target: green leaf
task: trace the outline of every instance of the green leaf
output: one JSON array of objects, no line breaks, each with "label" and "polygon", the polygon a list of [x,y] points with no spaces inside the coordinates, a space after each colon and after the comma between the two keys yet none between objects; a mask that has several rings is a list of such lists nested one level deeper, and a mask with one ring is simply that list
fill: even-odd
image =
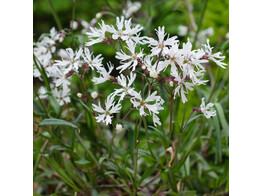
[{"label": "green leaf", "polygon": [[76,163],[80,165],[85,165],[90,163],[91,162],[85,159],[82,158],[76,161],[73,161]]},{"label": "green leaf", "polygon": [[176,165],[173,171],[173,173],[175,173],[179,171],[179,170],[183,165],[187,159],[187,158],[189,154],[188,152],[185,157]]},{"label": "green leaf", "polygon": [[64,151],[68,149],[68,148],[58,145],[54,145],[49,148],[49,153],[52,154],[53,150]]},{"label": "green leaf", "polygon": [[107,159],[107,157],[101,157],[99,160],[99,164],[102,164],[105,159]]},{"label": "green leaf", "polygon": [[216,110],[218,114],[219,119],[223,129],[224,135],[225,133],[226,144],[228,144],[229,131],[229,127],[224,114],[224,111],[220,103],[214,103]]},{"label": "green leaf", "polygon": [[51,118],[47,119],[45,119],[38,125],[43,126],[50,126],[54,125],[59,126],[67,126],[72,128],[76,128],[77,129],[78,127],[72,123],[59,119]]},{"label": "green leaf", "polygon": [[55,160],[53,157],[49,157],[51,158],[47,159],[50,164],[54,170],[55,170],[58,175],[62,180],[76,191],[80,191],[78,187],[76,185],[69,177],[66,173]]},{"label": "green leaf", "polygon": [[58,102],[56,98],[52,95],[49,96],[49,101],[52,107],[55,111],[58,116],[61,110],[61,107]]},{"label": "green leaf", "polygon": [[215,128],[216,138],[216,142],[215,155],[216,153],[215,160],[216,165],[218,161],[221,162],[222,160],[222,146],[220,127],[219,123],[218,118],[219,117],[215,116],[213,118],[213,124]]},{"label": "green leaf", "polygon": [[155,171],[156,171],[156,169],[158,166],[158,164],[156,164],[152,166],[145,171],[141,177],[141,178],[138,183],[138,186],[140,186],[143,181],[148,177]]},{"label": "green leaf", "polygon": [[175,192],[170,193],[170,195],[175,196],[195,196],[196,195],[196,191],[192,191],[188,190],[190,191],[185,191],[178,193],[173,193]]}]

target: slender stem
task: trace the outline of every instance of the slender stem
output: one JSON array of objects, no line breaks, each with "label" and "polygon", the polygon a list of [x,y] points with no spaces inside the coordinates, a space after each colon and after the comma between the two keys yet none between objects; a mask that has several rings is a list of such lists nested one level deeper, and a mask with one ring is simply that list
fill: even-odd
[{"label": "slender stem", "polygon": [[153,181],[157,179],[158,175],[159,177],[161,173],[159,171],[152,179],[145,183],[146,184],[141,185],[141,187],[144,187],[148,185],[153,182]]},{"label": "slender stem", "polygon": [[87,148],[82,139],[78,133],[79,132],[75,131],[75,135],[76,135],[79,141],[89,156],[91,157],[98,167],[99,169],[100,165],[99,163],[91,151]]},{"label": "slender stem", "polygon": [[51,11],[56,22],[59,29],[60,30],[62,30],[62,26],[58,16],[57,15],[52,3],[51,0],[48,0],[48,3],[51,9]]},{"label": "slender stem", "polygon": [[193,110],[192,110],[184,126],[181,130],[181,134],[187,126],[189,120],[193,113]]},{"label": "slender stem", "polygon": [[137,168],[138,152],[138,143],[139,133],[141,125],[142,119],[144,117],[141,117],[139,123],[137,130],[136,138],[135,143],[135,159],[134,174],[134,195],[136,196],[137,194],[137,187],[138,189],[137,184]]},{"label": "slender stem", "polygon": [[76,0],[73,0],[73,4],[72,15],[72,21],[75,21],[75,6]]},{"label": "slender stem", "polygon": [[37,92],[33,86],[33,91],[34,91],[39,101],[39,102],[43,109],[46,115],[46,116],[50,117],[49,116],[45,108],[45,107],[42,102]]},{"label": "slender stem", "polygon": [[118,41],[120,45],[122,51],[125,52],[121,42],[121,38],[119,38]]},{"label": "slender stem", "polygon": [[157,62],[156,67],[156,71],[157,69],[158,65],[160,61],[161,56],[163,49],[161,49],[161,51],[159,53]]},{"label": "slender stem", "polygon": [[113,135],[110,143],[109,152],[109,161],[111,157],[112,155],[112,148],[114,139],[116,132],[116,128],[114,128]]},{"label": "slender stem", "polygon": [[183,117],[181,126],[180,131],[180,133],[182,129],[184,124],[185,117],[186,111],[186,107],[187,103],[186,101],[184,108]]},{"label": "slender stem", "polygon": [[[169,130],[168,144],[168,148],[170,143],[172,132],[172,121],[173,115],[172,117],[173,113],[173,102],[174,94],[172,93],[170,97],[170,115]],[[173,92],[173,87],[172,90]]]},{"label": "slender stem", "polygon": [[36,173],[36,171],[40,162],[41,158],[42,155],[44,151],[48,144],[49,140],[45,140],[45,141],[39,153],[38,154],[35,164],[33,170],[33,179],[35,177]]},{"label": "slender stem", "polygon": [[122,119],[121,121],[125,121],[123,120],[129,115],[132,110],[134,110],[134,108],[130,108],[130,109]]},{"label": "slender stem", "polygon": [[197,40],[197,38],[201,28],[203,17],[207,6],[208,0],[204,0],[204,3],[203,8],[201,12],[200,19],[198,25],[197,32],[196,32],[193,44],[193,48],[194,48]]},{"label": "slender stem", "polygon": [[149,140],[148,128],[147,125],[146,118],[143,118],[143,120],[145,131],[146,134],[148,147],[151,155],[155,160],[156,158],[153,153],[151,147]]},{"label": "slender stem", "polygon": [[186,0],[186,3],[189,16],[193,30],[196,31],[197,30],[197,26],[195,21],[192,8],[192,3],[191,5],[190,0]]}]

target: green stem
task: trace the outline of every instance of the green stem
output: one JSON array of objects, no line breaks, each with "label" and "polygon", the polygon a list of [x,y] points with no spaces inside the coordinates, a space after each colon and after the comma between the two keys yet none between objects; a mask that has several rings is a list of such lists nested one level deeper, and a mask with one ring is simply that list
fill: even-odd
[{"label": "green stem", "polygon": [[44,151],[47,146],[49,141],[47,140],[46,139],[39,153],[38,154],[35,164],[33,170],[33,180],[35,178],[36,172],[37,169],[41,159],[41,157]]},{"label": "green stem", "polygon": [[135,143],[135,159],[134,174],[134,195],[136,196],[137,194],[137,187],[138,189],[137,184],[137,168],[138,152],[138,143],[139,133],[141,125],[142,119],[144,117],[141,117],[139,123],[137,130],[136,138]]},{"label": "green stem", "polygon": [[201,12],[200,19],[198,25],[197,32],[196,32],[193,44],[193,47],[191,48],[194,48],[197,40],[197,38],[201,28],[202,22],[207,5],[208,1],[209,0],[204,0],[204,3],[203,8]]},{"label": "green stem", "polygon": [[72,15],[72,21],[75,21],[75,4],[76,0],[73,0],[73,4]]},{"label": "green stem", "polygon": [[186,111],[186,107],[187,103],[186,101],[184,108],[183,117],[181,126],[180,131],[181,133],[184,123]]},{"label": "green stem", "polygon": [[78,133],[79,132],[75,131],[75,134],[81,144],[89,156],[91,157],[98,167],[100,167],[100,164],[99,163],[91,151],[87,148],[82,139]]},{"label": "green stem", "polygon": [[44,68],[40,63],[40,65],[39,67],[38,61],[35,55],[33,53],[33,60],[37,68],[41,74],[42,77],[44,81],[46,87],[49,92],[51,92],[51,88],[50,87],[48,78]]},{"label": "green stem", "polygon": [[109,152],[109,161],[111,157],[112,155],[112,148],[114,139],[116,132],[116,128],[114,128],[113,135],[110,143]]},{"label": "green stem", "polygon": [[148,129],[147,125],[146,118],[143,118],[143,120],[145,131],[146,134],[148,147],[151,155],[155,160],[156,158],[153,153],[151,147],[149,140],[149,136]]},{"label": "green stem", "polygon": [[[172,93],[170,97],[170,115],[169,130],[168,144],[168,148],[170,143],[172,132],[172,121],[173,107],[173,100],[174,94]],[[172,87],[172,91],[173,93],[173,89]]]},{"label": "green stem", "polygon": [[52,3],[51,0],[48,0],[48,3],[51,9],[51,11],[56,22],[59,29],[60,30],[62,30],[62,26],[58,16],[57,15]]}]

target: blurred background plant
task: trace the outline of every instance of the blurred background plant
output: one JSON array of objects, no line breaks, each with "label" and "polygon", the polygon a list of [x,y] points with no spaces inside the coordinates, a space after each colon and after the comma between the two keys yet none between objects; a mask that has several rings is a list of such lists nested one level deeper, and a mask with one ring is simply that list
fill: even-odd
[{"label": "blurred background plant", "polygon": [[[76,93],[84,91],[81,80],[73,75],[70,95],[71,103],[61,106],[52,98],[45,100],[40,100],[38,90],[43,82],[34,77],[34,195],[129,195],[133,194],[132,184],[133,180],[135,130],[137,129],[139,116],[134,112],[124,121],[125,129],[116,132],[112,146],[113,159],[108,156],[112,136],[114,132],[112,126],[103,126],[102,130],[85,106],[79,100]],[[165,110],[161,111],[159,115],[162,125],[155,128],[148,118],[148,133],[154,158],[149,152],[146,126],[142,125],[139,136],[138,167],[138,195],[228,195],[228,163],[229,159],[228,138],[229,87],[228,76],[229,69],[219,69],[213,62],[207,66],[207,78],[211,81],[188,94],[188,103],[184,106],[179,98],[174,101],[174,138],[178,138],[182,120],[184,116],[188,117],[193,107],[199,107],[202,96],[214,104],[218,115],[208,120],[195,114],[188,124],[181,137],[179,150],[176,155],[171,172],[174,179],[170,179],[166,165],[166,150],[168,146],[168,137],[169,105],[165,103]],[[228,64],[229,45],[228,36],[228,0],[201,0],[147,0],[138,2],[131,8],[131,1],[103,0],[34,0],[34,41],[37,41],[42,34],[48,33],[53,26],[58,30],[68,29],[68,33],[60,45],[61,49],[70,47],[75,50],[87,40],[87,36],[82,33],[85,29],[85,24],[82,20],[89,22],[102,19],[108,24],[115,24],[115,16],[131,15],[133,23],[138,23],[144,26],[143,34],[154,36],[157,26],[165,26],[167,32],[171,35],[178,35],[181,42],[186,42],[188,36],[195,47],[200,47],[208,37],[215,51],[222,51],[226,58],[224,62]],[[99,44],[93,47],[95,56],[102,53],[106,61],[114,61],[115,50],[112,48]],[[91,78],[85,80],[88,89],[96,88],[102,98],[106,97],[113,89],[105,83],[94,87]],[[51,117],[64,120],[52,122],[43,120]],[[128,111],[131,103],[123,104],[123,111]],[[165,91],[161,91],[161,96],[165,97]]]}]

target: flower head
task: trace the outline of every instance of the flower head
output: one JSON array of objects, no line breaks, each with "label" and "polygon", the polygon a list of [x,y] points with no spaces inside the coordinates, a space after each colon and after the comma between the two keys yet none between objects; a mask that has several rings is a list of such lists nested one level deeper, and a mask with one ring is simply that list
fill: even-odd
[{"label": "flower head", "polygon": [[111,115],[119,112],[121,108],[121,104],[117,103],[116,105],[113,98],[114,97],[108,96],[106,101],[105,104],[105,109],[102,108],[100,104],[100,101],[98,107],[96,104],[92,104],[93,110],[101,114],[95,117],[97,121],[97,122],[101,122],[101,121],[106,123],[106,125],[109,124],[111,124],[113,116]]},{"label": "flower head", "polygon": [[205,105],[205,98],[202,98],[202,102],[200,106],[201,111],[205,116],[208,120],[211,116],[216,116],[216,111],[214,110],[209,110],[215,105],[212,103],[207,103],[209,104]]}]

